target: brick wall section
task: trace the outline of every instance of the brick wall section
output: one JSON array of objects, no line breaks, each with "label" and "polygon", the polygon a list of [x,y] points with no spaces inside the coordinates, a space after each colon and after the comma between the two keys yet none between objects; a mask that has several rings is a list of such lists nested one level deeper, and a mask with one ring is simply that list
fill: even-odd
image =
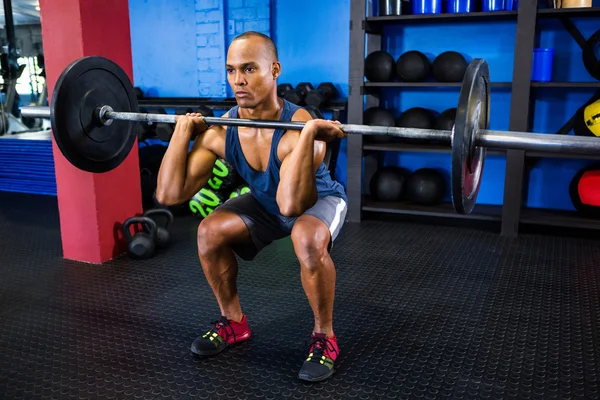
[{"label": "brick wall section", "polygon": [[271,0],[196,0],[196,21],[198,73],[198,92],[200,97],[217,97],[232,96],[232,92],[227,83],[225,67],[227,48],[236,36],[250,30],[264,33],[270,36],[271,32],[270,16],[271,12]]},{"label": "brick wall section", "polygon": [[[270,21],[271,11],[271,0],[227,0],[227,46],[229,46],[233,39],[242,33],[249,31],[256,31],[271,36],[271,25]],[[227,84],[227,96],[233,96],[231,89]]]},{"label": "brick wall section", "polygon": [[198,80],[198,96],[203,97],[222,97],[226,96],[225,53],[225,27],[224,8],[223,1],[219,0],[196,0],[196,7],[195,11],[196,23],[197,56]]},{"label": "brick wall section", "polygon": [[227,7],[228,16],[227,27],[227,44],[229,45],[234,38],[240,34],[247,31],[257,31],[269,35],[271,34],[270,20],[271,0],[227,0]]}]

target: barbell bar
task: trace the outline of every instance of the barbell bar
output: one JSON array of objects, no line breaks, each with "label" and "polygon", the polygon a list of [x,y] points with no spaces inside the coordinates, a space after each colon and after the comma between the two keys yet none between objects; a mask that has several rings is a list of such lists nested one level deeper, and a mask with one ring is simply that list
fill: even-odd
[{"label": "barbell bar", "polygon": [[[498,149],[506,149],[584,155],[600,155],[600,140],[591,137],[571,136],[513,131],[507,131],[480,129],[475,133],[475,146]],[[427,143],[434,141],[451,146],[452,130],[443,130],[350,124],[341,124],[337,126],[347,134],[392,136],[398,138]],[[215,125],[272,129],[295,130],[300,131],[305,127],[305,122],[284,122],[268,120],[261,120],[213,117],[201,117],[207,125]],[[159,123],[176,124],[178,115],[126,112],[115,112],[108,108],[103,112],[98,111],[99,119],[104,120],[113,120],[130,121],[144,123]],[[50,107],[24,106],[21,110],[22,115],[29,118],[36,118],[51,119]]]},{"label": "barbell bar", "polygon": [[[61,74],[55,86],[49,107],[23,107],[21,112],[24,117],[50,119],[54,138],[61,152],[75,167],[89,172],[100,173],[114,169],[122,163],[133,147],[137,136],[136,123],[159,123],[176,124],[178,115],[139,113],[136,94],[128,75],[114,62],[103,57],[91,56],[73,61]],[[600,141],[596,138],[522,132],[489,130],[490,99],[489,70],[486,60],[474,59],[467,68],[460,91],[455,122],[452,130],[441,130],[343,124],[338,125],[347,135],[384,135],[402,139],[427,143],[436,142],[450,146],[452,155],[451,172],[451,190],[453,206],[457,213],[468,214],[472,212],[479,190],[487,148],[506,149],[600,156]],[[207,125],[234,126],[290,130],[302,130],[306,123],[230,118],[201,117]]]}]

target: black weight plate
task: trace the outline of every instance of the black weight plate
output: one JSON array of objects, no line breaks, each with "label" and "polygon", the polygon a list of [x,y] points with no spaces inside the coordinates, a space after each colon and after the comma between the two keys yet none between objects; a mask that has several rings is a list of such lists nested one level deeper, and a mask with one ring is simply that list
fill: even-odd
[{"label": "black weight plate", "polygon": [[485,154],[485,148],[475,146],[475,138],[479,130],[488,128],[489,120],[490,95],[489,84],[489,68],[487,62],[482,59],[474,59],[469,65],[465,73],[461,87],[452,138],[452,197],[453,205],[457,213],[464,214],[470,214],[474,207],[480,186],[484,164]]},{"label": "black weight plate", "polygon": [[135,91],[128,76],[116,63],[103,57],[89,56],[74,61],[60,75],[53,92],[51,104],[52,117],[51,121],[53,134],[58,147],[66,159],[77,168],[88,172],[101,173],[109,171],[120,165],[130,153],[137,136],[137,122],[113,120],[111,124],[106,126],[98,122],[94,117],[94,109],[108,104],[114,111],[127,112],[138,112],[138,105]]}]

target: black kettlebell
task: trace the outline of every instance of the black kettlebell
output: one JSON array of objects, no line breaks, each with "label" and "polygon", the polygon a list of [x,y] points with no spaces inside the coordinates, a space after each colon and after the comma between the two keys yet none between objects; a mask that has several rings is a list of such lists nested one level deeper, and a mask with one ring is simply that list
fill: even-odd
[{"label": "black kettlebell", "polygon": [[[136,216],[126,220],[123,225],[123,232],[128,244],[128,252],[131,258],[138,259],[146,259],[152,257],[155,251],[157,232],[157,227],[155,222],[151,218],[145,217],[140,217]],[[130,226],[135,223],[136,224],[141,224],[143,230],[132,235],[130,231]]]},{"label": "black kettlebell", "polygon": [[143,216],[146,217],[150,217],[156,215],[160,215],[164,216],[166,220],[164,224],[159,224],[153,219],[155,222],[157,227],[156,242],[156,246],[159,248],[166,248],[170,242],[170,230],[174,220],[173,214],[167,209],[157,208],[146,211]]}]

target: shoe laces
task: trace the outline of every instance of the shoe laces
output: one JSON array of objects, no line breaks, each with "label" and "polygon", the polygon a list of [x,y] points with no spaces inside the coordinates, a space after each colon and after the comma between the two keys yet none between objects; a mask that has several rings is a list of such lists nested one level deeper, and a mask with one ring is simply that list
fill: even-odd
[{"label": "shoe laces", "polygon": [[209,335],[215,333],[220,336],[226,340],[231,335],[235,339],[236,335],[234,330],[229,320],[225,316],[221,316],[219,320],[212,322],[213,326],[208,333]]},{"label": "shoe laces", "polygon": [[325,336],[315,335],[308,344],[308,349],[309,353],[312,353],[312,357],[309,357],[310,361],[319,362],[322,356],[326,357],[331,358],[330,354],[335,354],[337,357],[338,352],[332,342]]}]

